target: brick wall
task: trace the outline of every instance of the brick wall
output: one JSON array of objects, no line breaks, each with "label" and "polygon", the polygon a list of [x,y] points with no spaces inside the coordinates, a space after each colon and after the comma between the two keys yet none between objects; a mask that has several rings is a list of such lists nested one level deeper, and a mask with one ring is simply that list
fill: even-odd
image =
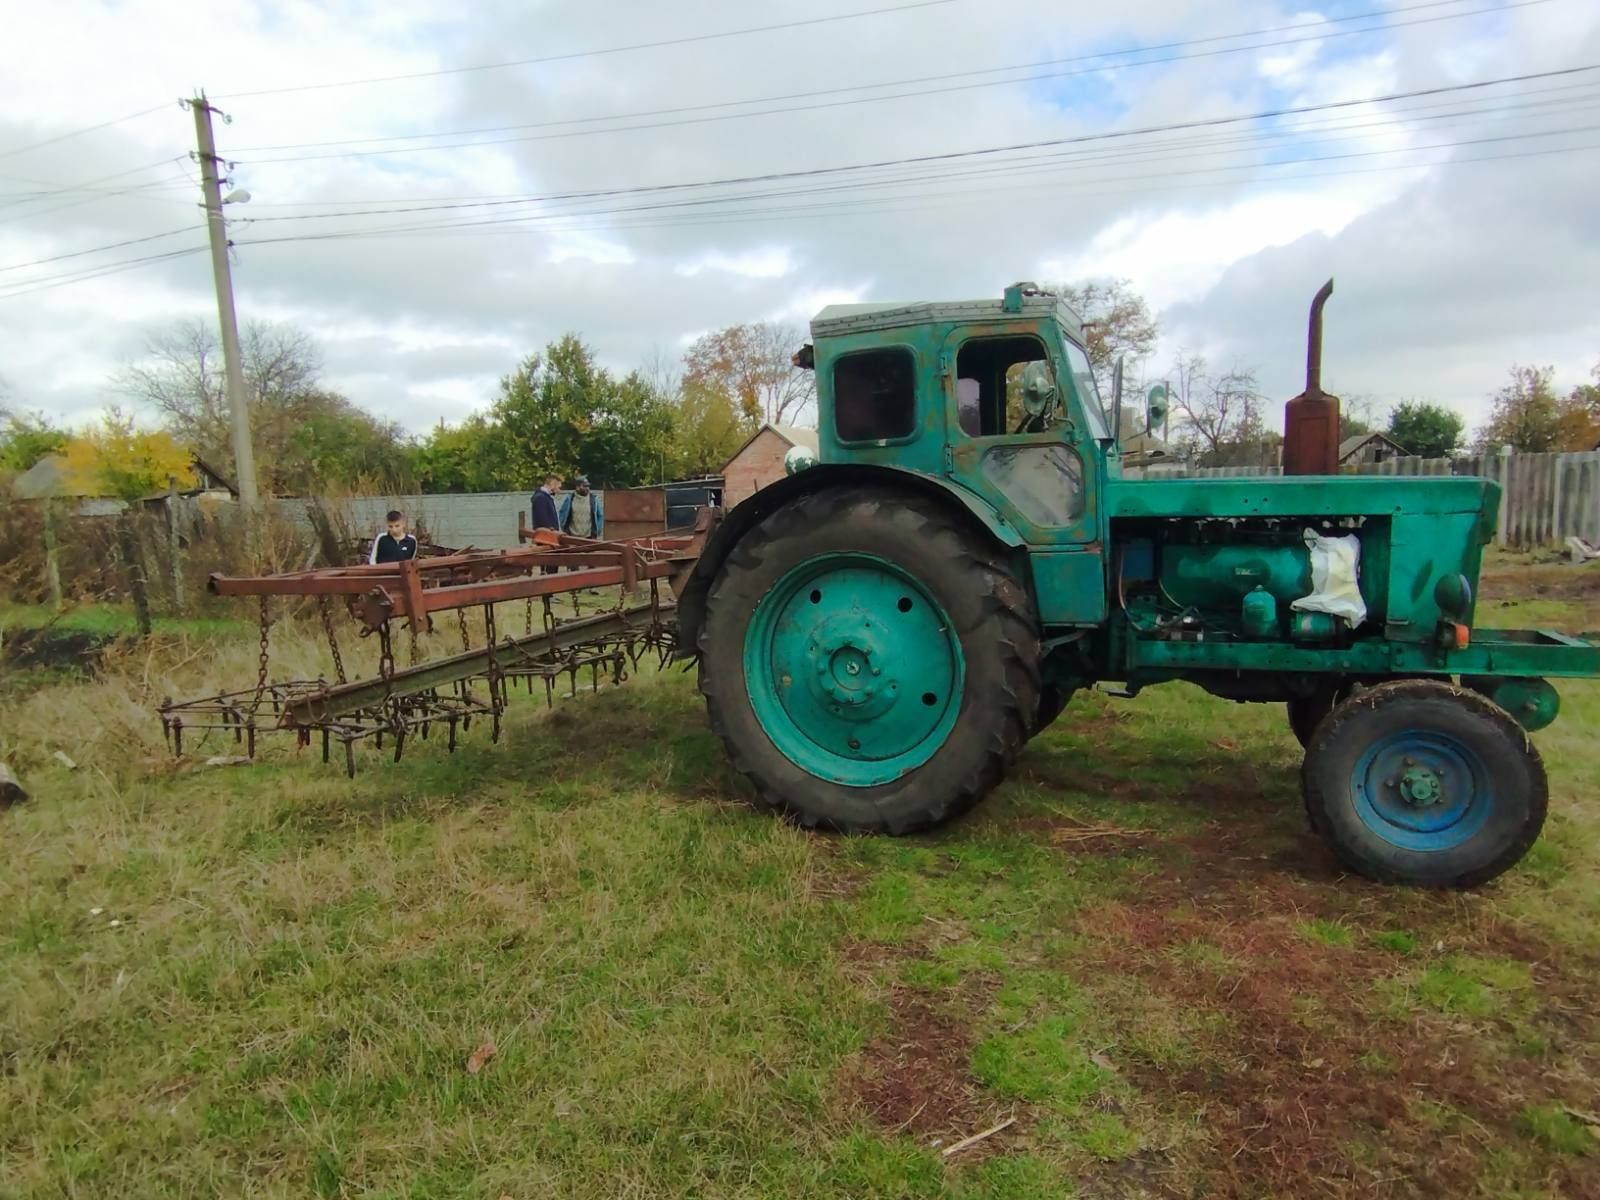
[{"label": "brick wall", "polygon": [[784,458],[791,445],[786,440],[768,427],[762,430],[746,447],[729,462],[724,470],[724,505],[730,508],[763,487],[784,477]]}]

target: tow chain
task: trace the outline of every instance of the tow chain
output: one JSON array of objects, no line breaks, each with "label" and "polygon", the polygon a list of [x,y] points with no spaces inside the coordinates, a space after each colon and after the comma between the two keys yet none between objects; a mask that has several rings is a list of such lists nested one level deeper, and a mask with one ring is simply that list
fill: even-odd
[{"label": "tow chain", "polygon": [[327,595],[322,595],[317,598],[321,620],[329,645],[338,684],[342,684],[348,682],[332,619],[330,603]]},{"label": "tow chain", "polygon": [[379,661],[379,672],[386,685],[386,699],[388,690],[392,685],[395,668],[389,622],[385,620],[379,627],[378,631],[380,648]]},{"label": "tow chain", "polygon": [[464,609],[459,607],[457,611],[462,651],[467,652],[471,650],[470,638]]},{"label": "tow chain", "polygon": [[533,598],[530,594],[525,601],[525,635],[530,636],[533,634],[533,625],[534,615]]},{"label": "tow chain", "polygon": [[266,691],[269,667],[269,635],[270,621],[269,598],[265,593],[259,597],[259,637],[257,685],[249,710],[252,717],[259,707]]}]

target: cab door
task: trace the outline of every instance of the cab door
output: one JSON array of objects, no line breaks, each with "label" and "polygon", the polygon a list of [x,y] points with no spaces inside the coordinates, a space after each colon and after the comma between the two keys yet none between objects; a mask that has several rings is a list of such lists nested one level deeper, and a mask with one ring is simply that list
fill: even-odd
[{"label": "cab door", "polygon": [[[946,472],[951,482],[984,497],[1027,541],[1041,620],[1046,625],[1099,625],[1106,617],[1106,574],[1100,520],[1100,440],[1108,431],[1084,351],[1061,336],[1053,322],[1007,322],[995,325],[955,327],[944,341],[939,364],[948,406]],[[1024,405],[1024,378],[1039,363],[1054,386],[1055,411],[1042,420],[1032,419]]]}]

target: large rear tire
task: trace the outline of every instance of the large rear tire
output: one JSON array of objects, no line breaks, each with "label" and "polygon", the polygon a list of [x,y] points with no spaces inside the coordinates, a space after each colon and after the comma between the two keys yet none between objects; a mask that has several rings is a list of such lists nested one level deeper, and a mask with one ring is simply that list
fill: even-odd
[{"label": "large rear tire", "polygon": [[1353,686],[1329,684],[1320,687],[1310,695],[1292,698],[1286,703],[1288,722],[1292,732],[1303,748],[1308,747],[1318,726],[1334,708],[1351,694]]},{"label": "large rear tire", "polygon": [[1548,788],[1542,761],[1527,735],[1508,713],[1477,693],[1438,680],[1406,679],[1371,686],[1341,703],[1317,725],[1302,768],[1305,799],[1311,823],[1349,869],[1375,880],[1433,887],[1471,887],[1493,879],[1519,861],[1540,834],[1547,810]]},{"label": "large rear tire", "polygon": [[850,832],[909,833],[939,824],[966,811],[995,786],[1030,736],[1039,710],[1039,635],[1029,595],[992,547],[937,501],[877,489],[826,489],[788,503],[746,534],[725,561],[711,587],[699,640],[699,681],[713,729],[763,802],[804,825]]}]

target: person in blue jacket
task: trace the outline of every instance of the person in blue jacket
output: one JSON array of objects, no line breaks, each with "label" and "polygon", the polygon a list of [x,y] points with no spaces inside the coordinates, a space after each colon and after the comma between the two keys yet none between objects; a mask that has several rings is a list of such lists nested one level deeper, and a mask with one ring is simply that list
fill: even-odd
[{"label": "person in blue jacket", "polygon": [[561,497],[557,527],[563,532],[581,537],[597,539],[603,538],[603,510],[600,496],[591,491],[590,482],[586,476],[580,475],[574,480],[574,491]]}]

